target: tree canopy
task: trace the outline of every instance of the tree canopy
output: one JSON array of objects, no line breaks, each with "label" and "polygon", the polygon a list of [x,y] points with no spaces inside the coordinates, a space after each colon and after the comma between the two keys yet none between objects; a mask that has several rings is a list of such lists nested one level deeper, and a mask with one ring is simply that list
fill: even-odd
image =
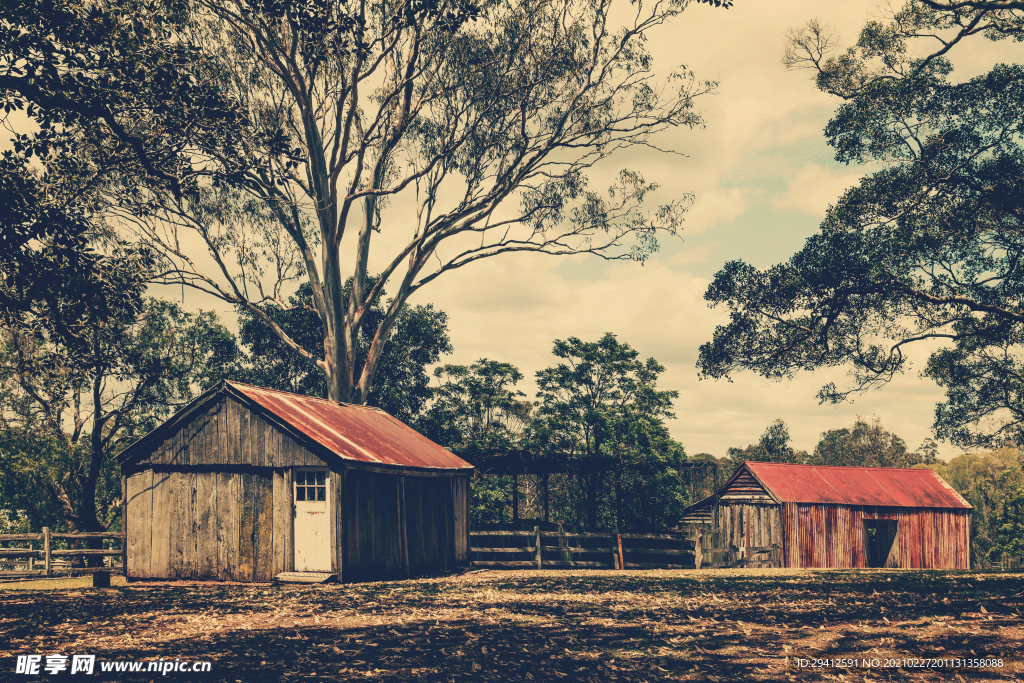
[{"label": "tree canopy", "polygon": [[788,426],[782,419],[775,419],[766,429],[756,444],[749,445],[745,448],[730,447],[727,451],[727,457],[734,469],[746,461],[785,463],[801,463],[806,461],[808,454],[804,451],[798,451],[793,448]]},{"label": "tree canopy", "polygon": [[[430,305],[406,305],[400,311],[387,346],[381,356],[366,402],[410,424],[417,424],[432,394],[427,368],[452,351],[447,325],[447,315]],[[326,379],[313,362],[289,351],[285,343],[246,307],[239,307],[239,339],[248,350],[248,358],[233,372],[233,378],[265,387],[326,398],[330,397]],[[309,283],[303,283],[283,307],[270,303],[261,305],[261,310],[292,338],[312,347],[322,340],[322,325],[313,305]],[[386,312],[382,301],[367,312],[364,326],[373,331]],[[358,336],[357,363],[365,362],[371,341],[365,333]]]},{"label": "tree canopy", "polygon": [[[653,135],[674,126],[701,126],[693,100],[714,87],[682,69],[658,84],[645,43],[649,33],[677,17],[688,3],[678,0],[637,7],[626,26],[616,26],[614,1],[532,0],[525,2],[442,0],[414,4],[235,0],[112,0],[100,4],[56,0],[45,7],[21,0],[0,9],[4,106],[23,109],[42,129],[20,141],[26,152],[59,154],[62,131],[77,133],[112,160],[125,182],[108,185],[121,228],[161,258],[158,282],[194,287],[247,309],[296,354],[320,368],[332,399],[366,402],[387,341],[409,296],[444,273],[505,252],[593,253],[604,258],[642,260],[657,249],[657,232],[677,233],[687,197],[650,209],[645,201],[658,186],[634,171],[622,170],[606,193],[591,186],[589,171],[622,149],[658,144]],[[288,295],[306,281],[324,338],[312,346],[302,344],[273,321],[264,304],[287,308]],[[365,321],[382,301],[385,287],[393,294],[374,330]],[[370,340],[365,361],[358,361],[361,332]],[[379,279],[370,282],[371,245],[374,251]]]},{"label": "tree canopy", "polygon": [[[672,467],[685,456],[682,446],[670,438],[663,420],[673,418],[672,403],[679,392],[657,389],[657,378],[666,369],[653,358],[640,362],[638,352],[609,332],[596,342],[584,342],[575,337],[554,342],[553,354],[563,362],[537,372],[538,399],[537,418],[533,427],[535,447],[553,453],[584,458],[605,457],[614,459],[614,507],[606,508],[617,528],[622,528],[628,514],[639,527],[641,518],[647,522],[656,517],[664,525],[665,517],[685,507],[685,482]],[[592,529],[598,527],[600,471],[584,471],[573,482],[583,489],[576,495],[585,503],[574,508],[585,513],[585,524]],[[623,501],[631,501],[628,510]]]},{"label": "tree canopy", "polygon": [[887,467],[909,467],[920,464],[933,464],[937,461],[934,451],[929,449],[927,444],[918,452],[909,451],[903,439],[883,428],[877,416],[870,422],[858,416],[852,428],[843,428],[824,432],[813,453],[807,460],[809,464],[834,466]]},{"label": "tree canopy", "polygon": [[140,313],[124,312],[119,316],[93,321],[81,333],[85,348],[70,354],[62,339],[17,326],[0,326],[0,482],[0,509],[24,512],[35,529],[59,518],[61,526],[71,531],[103,531],[117,518],[121,508],[120,474],[113,455],[160,423],[166,417],[226,373],[236,360],[235,339],[210,312],[187,313],[174,303],[147,298]]},{"label": "tree canopy", "polygon": [[702,346],[698,365],[704,377],[720,378],[748,368],[774,380],[818,368],[848,367],[853,377],[849,387],[826,384],[819,393],[820,401],[842,401],[854,392],[885,383],[910,367],[905,349],[924,340],[942,340],[947,345],[932,355],[923,371],[946,390],[946,401],[937,406],[934,427],[936,435],[961,446],[1016,439],[1024,421],[1021,347],[1024,319],[1024,223],[1024,150],[1021,146],[1024,99],[1024,68],[1015,64],[998,64],[985,74],[955,82],[951,57],[965,40],[1024,39],[1024,15],[1018,3],[914,0],[883,21],[868,22],[854,47],[837,54],[831,30],[815,21],[792,33],[785,61],[792,67],[813,69],[819,89],[845,100],[824,131],[838,161],[879,166],[831,206],[820,229],[788,262],[762,270],[740,261],[727,263],[708,288],[705,299],[730,311],[731,322],[716,329],[713,339]]}]

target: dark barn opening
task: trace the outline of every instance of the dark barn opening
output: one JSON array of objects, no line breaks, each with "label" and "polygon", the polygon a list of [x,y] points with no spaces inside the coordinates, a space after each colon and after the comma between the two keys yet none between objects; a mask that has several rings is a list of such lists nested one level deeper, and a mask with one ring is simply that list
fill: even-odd
[{"label": "dark barn opening", "polygon": [[886,566],[888,560],[897,536],[898,521],[881,519],[871,520],[863,520],[865,535],[865,547],[867,568],[881,568]]}]

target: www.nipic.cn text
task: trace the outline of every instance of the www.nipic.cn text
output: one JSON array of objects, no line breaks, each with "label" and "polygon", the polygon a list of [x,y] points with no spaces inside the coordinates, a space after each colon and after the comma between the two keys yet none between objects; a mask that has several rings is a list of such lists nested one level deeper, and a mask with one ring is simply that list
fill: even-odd
[{"label": "www.nipic.cn text", "polygon": [[15,674],[35,675],[64,673],[89,675],[95,672],[145,672],[166,675],[170,673],[190,673],[209,672],[211,668],[211,661],[200,662],[184,661],[179,658],[147,661],[97,661],[95,655],[72,655],[54,654],[52,655],[18,655]]}]

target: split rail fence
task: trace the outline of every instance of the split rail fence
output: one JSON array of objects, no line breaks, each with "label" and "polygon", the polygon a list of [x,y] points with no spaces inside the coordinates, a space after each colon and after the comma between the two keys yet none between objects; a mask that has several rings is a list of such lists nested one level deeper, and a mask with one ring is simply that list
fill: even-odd
[{"label": "split rail fence", "polygon": [[511,568],[546,568],[680,569],[695,568],[696,539],[677,534],[632,534],[543,532],[538,525],[531,531],[470,531],[470,565],[478,567]]},{"label": "split rail fence", "polygon": [[[52,533],[48,527],[43,527],[42,532],[34,534],[0,534],[0,544],[6,546],[11,542],[29,543],[29,547],[0,547],[0,565],[13,565],[16,569],[0,571],[0,578],[15,578],[37,576],[51,576],[55,574],[86,574],[100,571],[118,574],[123,574],[126,547],[123,532]],[[92,539],[107,539],[120,541],[121,549],[92,549],[88,548],[72,549],[53,549],[53,541],[91,540]],[[76,556],[86,557],[91,556],[111,557],[103,567],[93,567],[73,568],[68,560]],[[114,558],[121,558],[120,566],[113,563]],[[41,544],[41,548],[35,549],[31,544]],[[42,567],[37,565],[37,560],[41,560]]]}]

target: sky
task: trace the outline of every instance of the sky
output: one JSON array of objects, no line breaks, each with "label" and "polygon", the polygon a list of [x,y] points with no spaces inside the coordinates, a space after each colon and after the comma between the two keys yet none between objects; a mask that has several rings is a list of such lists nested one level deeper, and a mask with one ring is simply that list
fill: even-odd
[{"label": "sky", "polygon": [[[695,199],[679,238],[663,238],[661,250],[644,264],[605,261],[593,256],[502,255],[447,273],[414,295],[410,304],[432,304],[447,313],[454,352],[441,362],[467,364],[483,357],[515,364],[526,376],[518,388],[532,397],[536,371],[554,364],[553,341],[574,337],[593,342],[609,331],[645,358],[653,357],[666,367],[659,387],[679,391],[669,429],[689,454],[725,455],[728,448],[753,444],[776,418],[788,423],[794,448],[812,451],[824,431],[852,426],[857,417],[876,418],[915,450],[930,434],[935,404],[944,398],[940,388],[917,374],[934,347],[911,349],[912,368],[886,386],[838,406],[819,405],[814,396],[823,384],[848,382],[843,371],[808,373],[789,381],[769,382],[751,373],[737,373],[730,382],[697,379],[698,349],[727,318],[723,311],[709,309],[702,296],[715,273],[728,261],[740,259],[762,268],[787,260],[817,229],[829,205],[869,170],[837,163],[822,133],[840,101],[815,90],[809,72],[787,70],[782,63],[786,32],[816,18],[835,29],[843,46],[853,43],[865,22],[881,14],[879,6],[863,0],[788,0],[771,3],[737,0],[731,10],[695,5],[648,36],[656,70],[666,73],[683,64],[701,78],[720,82],[715,93],[696,100],[707,125],[699,129],[673,129],[653,141],[684,156],[645,149],[615,156],[592,176],[596,187],[606,186],[619,168],[630,167],[662,186],[650,202],[655,205],[692,194]],[[975,39],[954,53],[955,78],[966,78],[988,70],[995,61],[1021,61],[1024,46]],[[214,309],[229,323],[234,319],[230,305],[186,292],[186,307]],[[402,239],[400,230],[374,248],[376,273]],[[954,457],[960,450],[940,443],[940,458]],[[400,208],[385,218],[398,224],[407,218]],[[157,293],[181,299],[178,290]]]},{"label": "sky", "polygon": [[[791,0],[769,3],[738,0],[730,10],[695,5],[649,37],[657,69],[684,64],[700,78],[719,81],[716,95],[700,98],[697,105],[707,121],[705,129],[674,131],[658,141],[687,157],[649,152],[620,161],[662,185],[655,203],[691,193],[696,197],[680,239],[664,241],[661,251],[644,265],[625,262],[608,263],[591,256],[556,258],[537,255],[493,258],[448,274],[417,293],[410,303],[432,303],[449,314],[454,354],[445,361],[465,364],[484,357],[514,363],[526,376],[519,388],[532,395],[535,371],[554,364],[552,341],[574,337],[593,342],[607,332],[667,367],[659,386],[679,392],[669,430],[689,454],[708,453],[722,457],[728,448],[754,444],[772,420],[783,419],[789,427],[795,449],[813,450],[823,431],[852,426],[858,415],[877,418],[915,450],[930,435],[935,405],[944,398],[941,389],[918,374],[933,347],[911,350],[912,369],[883,388],[864,394],[841,406],[819,405],[814,395],[825,382],[847,382],[845,371],[808,373],[791,381],[769,382],[751,373],[738,373],[729,381],[699,380],[695,365],[699,347],[726,318],[724,312],[709,309],[702,296],[714,274],[728,260],[741,259],[762,268],[787,260],[817,229],[828,207],[867,170],[835,162],[822,131],[840,102],[816,90],[807,71],[790,71],[781,63],[787,29],[797,28],[816,17],[836,30],[844,47],[854,42],[863,23],[879,14],[879,6],[860,0]],[[995,61],[1017,61],[1020,47],[977,40],[955,56],[956,78],[983,72]],[[940,457],[947,460],[961,451],[940,443]]]}]

